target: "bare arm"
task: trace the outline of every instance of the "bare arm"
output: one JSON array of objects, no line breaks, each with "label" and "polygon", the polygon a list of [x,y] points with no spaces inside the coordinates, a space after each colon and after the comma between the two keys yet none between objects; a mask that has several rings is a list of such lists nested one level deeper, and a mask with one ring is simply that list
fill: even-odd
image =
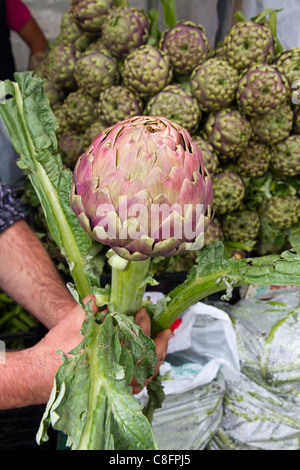
[{"label": "bare arm", "polygon": [[23,27],[22,29],[18,31],[19,36],[23,39],[30,49],[30,57],[34,56],[33,55],[46,49],[49,47],[47,39],[45,37],[43,32],[38,24],[32,16]]},{"label": "bare arm", "polygon": [[56,325],[69,312],[75,307],[76,303],[63,282],[55,266],[42,244],[24,220],[19,220],[6,230],[0,236],[0,287],[12,298],[30,312],[42,323],[49,329]]}]

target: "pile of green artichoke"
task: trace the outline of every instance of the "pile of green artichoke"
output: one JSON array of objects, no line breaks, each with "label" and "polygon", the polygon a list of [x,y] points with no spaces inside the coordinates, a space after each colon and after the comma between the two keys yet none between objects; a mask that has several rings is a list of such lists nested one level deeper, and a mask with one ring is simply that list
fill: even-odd
[{"label": "pile of green artichoke", "polygon": [[[231,252],[270,254],[300,243],[300,140],[299,109],[296,82],[300,77],[300,48],[278,51],[278,42],[265,17],[251,20],[240,20],[230,29],[223,43],[212,50],[204,26],[188,21],[179,21],[161,33],[155,28],[151,14],[132,7],[126,2],[115,2],[111,0],[71,0],[70,10],[62,16],[61,31],[56,40],[37,63],[34,72],[45,79],[45,88],[59,125],[57,132],[60,153],[65,166],[73,170],[78,158],[102,130],[130,117],[142,115],[164,117],[184,127],[202,150],[205,165],[211,174],[214,192],[214,218],[206,233],[206,245],[221,239]],[[174,271],[187,270],[197,255],[189,253],[187,258],[164,260],[164,269]]]}]

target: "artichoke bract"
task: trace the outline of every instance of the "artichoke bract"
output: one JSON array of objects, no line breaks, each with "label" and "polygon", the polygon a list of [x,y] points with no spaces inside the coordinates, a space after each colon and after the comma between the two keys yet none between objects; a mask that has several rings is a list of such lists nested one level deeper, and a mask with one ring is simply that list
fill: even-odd
[{"label": "artichoke bract", "polygon": [[237,94],[237,101],[241,110],[248,116],[254,117],[266,115],[276,111],[286,103],[289,93],[287,80],[271,65],[263,65],[256,64],[251,67],[241,79],[238,85]]},{"label": "artichoke bract", "polygon": [[251,127],[254,134],[259,141],[267,145],[274,145],[288,137],[292,131],[293,127],[294,115],[293,111],[290,105],[286,103],[273,113],[265,115],[260,117],[250,118]]},{"label": "artichoke bract", "polygon": [[295,177],[300,174],[300,135],[291,135],[276,145],[272,147],[272,157],[271,164],[272,168],[278,175],[286,177]]},{"label": "artichoke bract", "polygon": [[197,129],[202,116],[200,109],[197,102],[194,97],[178,84],[173,84],[167,86],[157,94],[148,100],[145,111],[146,115],[159,116],[163,116],[172,121],[184,127],[187,131],[191,133]]},{"label": "artichoke bract", "polygon": [[119,85],[120,86],[113,86],[101,92],[99,100],[99,113],[102,119],[106,122],[108,127],[134,116],[141,115],[143,110],[143,104],[140,98],[131,91],[123,86]]},{"label": "artichoke bract", "polygon": [[245,186],[241,177],[233,171],[224,169],[224,170],[217,174],[212,176],[213,193],[214,195],[213,204],[213,208],[216,214],[222,215],[226,213],[232,212],[238,208],[242,202],[245,196]]},{"label": "artichoke bract", "polygon": [[210,47],[205,28],[201,25],[188,21],[179,21],[175,26],[166,30],[162,34],[159,47],[168,54],[173,69],[176,73],[183,74],[189,74],[195,68],[202,63],[208,58],[210,51]]},{"label": "artichoke bract", "polygon": [[144,45],[132,51],[126,56],[121,73],[125,86],[133,91],[142,97],[146,98],[152,96],[162,90],[165,86],[169,84],[172,78],[172,71],[168,57],[163,51],[161,51],[156,47],[149,45]]},{"label": "artichoke bract", "polygon": [[241,71],[249,68],[254,63],[260,63],[264,64],[272,61],[274,54],[274,39],[271,30],[268,25],[258,23],[251,21],[240,21],[233,26],[225,38],[224,43],[224,49],[225,55],[228,61],[232,66]]},{"label": "artichoke bract", "polygon": [[212,186],[209,176],[205,170],[200,149],[194,144],[189,134],[180,126],[164,118],[137,116],[121,122],[101,133],[78,160],[73,175],[73,182],[70,197],[70,204],[81,225],[93,239],[111,247],[120,257],[130,261],[143,261],[155,256],[172,256],[190,249],[197,249],[203,245],[204,229],[210,223],[212,199]]},{"label": "artichoke bract", "polygon": [[114,0],[71,0],[70,12],[76,21],[79,26],[83,31],[92,32],[100,32],[104,20],[106,16],[110,11],[114,4]]},{"label": "artichoke bract", "polygon": [[93,50],[88,51],[82,54],[77,63],[75,69],[74,74],[78,87],[84,90],[95,99],[99,99],[99,94],[104,90],[116,84],[119,78],[119,69],[116,61],[108,51],[105,49],[100,52]]},{"label": "artichoke bract", "polygon": [[215,113],[210,115],[204,126],[204,131],[205,137],[217,153],[220,158],[224,159],[228,158],[229,159],[237,157],[240,154],[247,149],[252,134],[251,126],[248,120],[242,115],[240,111],[232,107],[223,109]]},{"label": "artichoke bract", "polygon": [[119,7],[111,10],[111,11],[103,23],[101,36],[104,43],[108,48],[113,56],[119,59],[123,59],[131,51],[147,43],[149,35],[149,28],[148,19],[144,12],[135,8],[129,7]]},{"label": "artichoke bract", "polygon": [[227,61],[216,58],[211,58],[199,66],[194,69],[190,77],[191,92],[197,100],[202,111],[209,112],[215,112],[232,104],[235,99],[239,78],[237,70],[230,66]]}]

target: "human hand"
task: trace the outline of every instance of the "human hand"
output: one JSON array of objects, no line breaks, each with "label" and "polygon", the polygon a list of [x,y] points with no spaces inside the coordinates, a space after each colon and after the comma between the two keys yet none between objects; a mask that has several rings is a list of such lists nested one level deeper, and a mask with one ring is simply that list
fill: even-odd
[{"label": "human hand", "polygon": [[[153,376],[146,380],[144,387],[153,379],[157,373],[166,356],[168,347],[168,343],[173,334],[169,328],[160,332],[156,337],[154,341],[156,348],[157,357],[158,361]],[[143,307],[135,316],[135,323],[141,327],[145,335],[150,336],[151,334],[151,321],[147,312]],[[135,378],[132,379],[131,385],[133,390],[133,394],[138,394],[141,390]]]}]

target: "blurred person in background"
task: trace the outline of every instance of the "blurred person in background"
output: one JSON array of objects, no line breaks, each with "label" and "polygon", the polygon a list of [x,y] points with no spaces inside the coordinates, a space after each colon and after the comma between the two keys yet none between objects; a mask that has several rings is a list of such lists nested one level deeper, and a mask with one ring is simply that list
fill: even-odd
[{"label": "blurred person in background", "polygon": [[[13,79],[13,75],[16,70],[15,63],[10,38],[10,32],[14,30],[28,46],[30,50],[30,59],[37,53],[49,48],[48,42],[41,29],[28,8],[21,0],[0,0],[0,80]],[[24,176],[22,170],[18,167],[16,162],[19,157],[11,143],[6,130],[0,118],[0,178],[3,185],[12,186],[15,190],[24,184]]]}]

